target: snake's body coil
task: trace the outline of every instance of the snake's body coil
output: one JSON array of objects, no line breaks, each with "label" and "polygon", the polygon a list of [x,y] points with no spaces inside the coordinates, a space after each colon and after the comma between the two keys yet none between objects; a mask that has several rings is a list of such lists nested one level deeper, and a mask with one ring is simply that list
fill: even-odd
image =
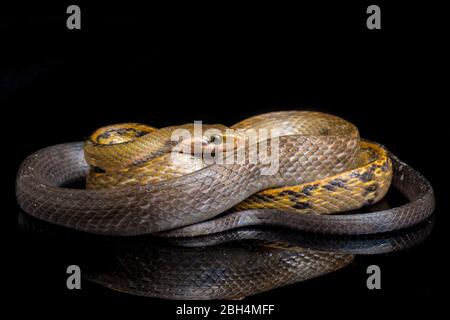
[{"label": "snake's body coil", "polygon": [[[173,163],[171,137],[176,129],[193,129],[188,125],[158,129],[136,124],[123,124],[100,129],[93,134],[89,141],[57,145],[43,149],[28,157],[19,168],[16,184],[17,201],[24,211],[40,219],[75,229],[98,234],[131,235],[162,232],[163,236],[187,236],[202,235],[250,225],[269,224],[316,232],[344,234],[364,234],[391,231],[413,225],[427,218],[434,211],[434,196],[431,186],[423,176],[377,144],[360,140],[357,128],[343,119],[330,115],[315,112],[289,111],[265,114],[247,119],[231,127],[235,130],[270,128],[278,143],[278,170],[272,175],[261,174],[262,164],[248,161],[206,164],[194,155],[176,155],[183,160]],[[392,182],[410,200],[407,204],[382,211],[360,214],[331,214],[359,208],[376,202],[383,198]],[[220,138],[236,141],[236,149],[249,156],[253,147],[238,135],[228,133]],[[87,177],[87,190],[62,187],[70,183]],[[223,131],[227,127],[215,125],[210,127]],[[202,147],[207,148],[211,139],[207,137]]]}]

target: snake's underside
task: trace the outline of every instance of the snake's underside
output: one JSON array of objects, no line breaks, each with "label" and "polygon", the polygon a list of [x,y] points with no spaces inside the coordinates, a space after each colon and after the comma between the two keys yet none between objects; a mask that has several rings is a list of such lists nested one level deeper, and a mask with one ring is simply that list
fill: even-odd
[{"label": "snake's underside", "polygon": [[[221,135],[203,136],[199,139],[182,139],[181,144],[188,145],[200,142],[202,152],[213,146],[220,153],[225,142],[232,141],[232,146],[248,160],[263,144],[268,146],[266,157],[277,154],[277,170],[271,174],[264,174],[265,162],[227,161],[233,158],[226,156],[225,161],[205,164],[196,153],[190,154],[174,153],[174,144],[170,138],[178,128],[193,131],[190,125],[157,129],[143,125],[125,124],[98,129],[86,143],[68,143],[45,148],[28,157],[19,168],[16,184],[16,193],[19,206],[26,212],[42,220],[90,233],[114,235],[133,235],[155,233],[162,235],[183,237],[209,234],[251,225],[274,225],[315,232],[342,234],[364,234],[384,232],[403,228],[416,224],[430,216],[434,209],[434,196],[431,186],[422,175],[377,144],[360,140],[357,128],[339,117],[315,112],[290,111],[264,114],[247,119],[231,127],[234,131],[267,128],[273,130],[270,138],[250,144],[247,136],[240,133],[226,133]],[[390,186],[390,182],[408,198],[408,203],[398,207],[362,214],[345,214],[344,212],[372,204],[382,199]],[[87,189],[72,189],[65,186],[87,177]],[[227,127],[210,124],[209,128],[223,132]]]}]

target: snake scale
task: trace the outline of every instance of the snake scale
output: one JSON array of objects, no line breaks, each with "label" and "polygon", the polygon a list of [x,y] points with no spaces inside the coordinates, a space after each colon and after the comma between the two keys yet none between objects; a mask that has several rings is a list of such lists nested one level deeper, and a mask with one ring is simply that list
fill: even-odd
[{"label": "snake scale", "polygon": [[[214,133],[197,135],[193,125],[172,126],[160,129],[138,124],[123,124],[100,128],[85,142],[67,143],[45,148],[29,156],[20,166],[16,182],[16,194],[19,205],[25,212],[45,221],[90,233],[112,235],[134,235],[154,233],[164,236],[183,237],[209,234],[251,225],[274,225],[315,232],[341,234],[366,234],[390,231],[414,225],[430,216],[434,209],[434,195],[430,184],[422,175],[390,153],[380,145],[360,139],[358,129],[352,124],[338,117],[318,112],[300,111],[285,111],[268,113],[251,117],[228,128],[222,125],[204,125],[203,129]],[[364,214],[337,214],[372,204],[382,199],[390,186],[390,182],[408,198],[408,203],[398,207]],[[244,132],[270,128],[270,136],[251,142]],[[277,170],[272,174],[262,174],[268,158],[277,154]],[[200,155],[204,155],[206,151],[213,155],[225,154],[225,161],[206,163]],[[252,156],[265,145],[269,147],[261,162],[251,162]],[[72,189],[65,186],[85,178],[87,189]],[[195,135],[175,140],[171,139],[180,128]],[[181,147],[194,146],[194,152],[173,152]],[[236,154],[244,154],[244,161],[233,161]],[[233,147],[231,156],[225,152],[228,146]]]}]

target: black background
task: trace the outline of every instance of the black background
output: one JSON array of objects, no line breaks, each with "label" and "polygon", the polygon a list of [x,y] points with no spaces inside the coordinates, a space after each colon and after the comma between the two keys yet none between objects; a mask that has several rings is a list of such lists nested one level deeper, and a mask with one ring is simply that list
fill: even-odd
[{"label": "black background", "polygon": [[[48,6],[23,4],[2,8],[0,93],[6,175],[4,182],[6,201],[3,217],[15,224],[18,210],[14,200],[14,176],[21,161],[33,151],[52,144],[83,139],[97,127],[118,122],[143,122],[157,127],[201,120],[205,123],[232,124],[248,116],[266,111],[292,109],[310,109],[334,113],[356,124],[363,137],[380,142],[427,177],[435,188],[437,203],[435,230],[429,240],[415,250],[386,256],[363,257],[349,268],[335,274],[252,298],[249,302],[265,301],[278,304],[279,314],[297,313],[311,309],[324,315],[333,312],[358,315],[383,311],[384,305],[396,305],[399,310],[427,307],[436,297],[445,277],[440,255],[445,247],[445,217],[448,206],[444,187],[448,169],[445,152],[446,120],[444,109],[449,106],[440,98],[445,87],[444,40],[440,7],[424,4],[376,2],[382,9],[382,30],[366,29],[366,8],[372,2],[338,3],[315,2],[309,5],[267,4],[248,5],[223,3],[148,5],[103,3],[96,6],[78,0],[82,12],[82,30],[67,30],[66,22],[68,2]],[[101,314],[107,310],[117,313],[143,310],[150,319],[158,312],[165,316],[173,316],[178,303],[155,301],[113,293],[89,284],[79,293],[65,290],[65,266],[72,256],[50,241],[33,242],[32,238],[19,232],[10,248],[15,258],[4,263],[14,270],[11,276],[15,297],[30,307],[21,311],[43,312],[42,304],[63,306],[72,312],[94,307]],[[377,263],[386,273],[383,290],[370,293],[365,287],[365,265]],[[354,304],[367,306],[366,311],[354,311]]]}]

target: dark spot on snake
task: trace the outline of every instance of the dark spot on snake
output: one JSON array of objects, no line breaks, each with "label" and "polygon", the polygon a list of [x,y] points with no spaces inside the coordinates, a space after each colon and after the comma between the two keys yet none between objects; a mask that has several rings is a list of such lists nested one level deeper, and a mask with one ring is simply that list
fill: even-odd
[{"label": "dark spot on snake", "polygon": [[337,187],[331,184],[325,184],[327,185],[323,185],[323,188],[328,190],[330,191],[334,191],[338,188]]},{"label": "dark spot on snake", "polygon": [[292,208],[299,209],[306,209],[311,208],[311,204],[307,202],[298,202],[292,206],[294,207]]},{"label": "dark spot on snake", "polygon": [[367,171],[365,172],[359,176],[359,179],[363,182],[367,182],[373,179],[373,175],[372,172]]},{"label": "dark spot on snake", "polygon": [[317,185],[310,185],[305,187],[301,190],[301,193],[305,194],[303,195],[311,196],[311,191],[312,191],[319,188],[319,186]]},{"label": "dark spot on snake", "polygon": [[256,200],[259,200],[266,201],[267,197],[266,195],[256,194],[252,197]]},{"label": "dark spot on snake", "polygon": [[373,184],[365,187],[364,195],[366,195],[370,193],[374,192],[378,189],[378,185],[377,184]]},{"label": "dark spot on snake", "polygon": [[135,134],[135,137],[141,137],[147,134],[148,134],[148,132],[142,131],[137,130]]},{"label": "dark spot on snake", "polygon": [[107,172],[105,170],[101,168],[96,166],[93,166],[91,167],[93,172],[96,173],[103,173]]},{"label": "dark spot on snake", "polygon": [[374,200],[375,199],[370,198],[372,199],[367,199],[364,204],[364,206],[367,206],[373,204]]},{"label": "dark spot on snake", "polygon": [[96,137],[96,142],[99,143],[100,141],[100,139],[105,139],[110,137],[110,131],[106,131],[102,133]]},{"label": "dark spot on snake", "polygon": [[334,179],[328,184],[330,184],[337,187],[344,188],[346,187],[345,180],[339,179]]},{"label": "dark spot on snake", "polygon": [[297,196],[297,192],[290,190],[285,190],[281,192],[280,191],[279,196]]},{"label": "dark spot on snake", "polygon": [[263,195],[257,194],[253,196],[260,200],[268,200],[276,198],[271,194],[265,194]]},{"label": "dark spot on snake", "polygon": [[351,178],[359,178],[361,174],[358,172],[352,172],[350,175]]}]

